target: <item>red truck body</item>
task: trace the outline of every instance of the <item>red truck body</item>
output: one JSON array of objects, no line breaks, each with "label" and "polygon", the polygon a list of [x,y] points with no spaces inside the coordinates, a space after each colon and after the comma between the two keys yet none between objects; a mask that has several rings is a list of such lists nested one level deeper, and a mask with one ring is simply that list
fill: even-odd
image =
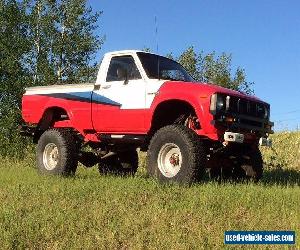
[{"label": "red truck body", "polygon": [[[146,134],[150,131],[155,111],[160,104],[167,101],[176,100],[189,103],[193,107],[200,122],[201,128],[194,131],[199,135],[206,136],[213,140],[219,140],[225,131],[217,128],[212,122],[214,119],[213,115],[209,112],[211,94],[220,93],[245,99],[250,101],[264,103],[256,97],[246,95],[239,92],[223,88],[219,86],[210,84],[167,81],[160,88],[150,108],[144,109],[137,109],[121,110],[119,105],[98,103],[93,101],[93,91],[82,92],[78,92],[82,95],[86,95],[86,99],[81,99],[77,95],[72,98],[64,96],[50,96],[41,94],[29,95],[24,95],[22,102],[22,115],[25,122],[31,124],[38,124],[47,110],[53,108],[58,107],[65,110],[69,118],[68,120],[58,121],[53,124],[53,127],[67,127],[74,128],[82,134],[86,140],[90,140],[90,132],[94,130],[94,140],[99,141],[97,134],[107,133],[114,134]],[[110,124],[121,124],[117,127]]]}]

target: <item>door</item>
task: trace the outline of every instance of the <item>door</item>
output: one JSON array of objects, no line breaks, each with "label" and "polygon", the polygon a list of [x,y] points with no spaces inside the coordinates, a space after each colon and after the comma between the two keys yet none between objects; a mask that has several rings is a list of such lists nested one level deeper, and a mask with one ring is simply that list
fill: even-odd
[{"label": "door", "polygon": [[140,73],[132,56],[127,55],[125,56],[118,56],[112,57],[109,65],[105,82],[101,84],[98,90],[95,89],[92,96],[93,122],[94,129],[99,132],[123,133],[142,133],[144,130],[144,116],[146,97],[146,83],[142,78]]}]

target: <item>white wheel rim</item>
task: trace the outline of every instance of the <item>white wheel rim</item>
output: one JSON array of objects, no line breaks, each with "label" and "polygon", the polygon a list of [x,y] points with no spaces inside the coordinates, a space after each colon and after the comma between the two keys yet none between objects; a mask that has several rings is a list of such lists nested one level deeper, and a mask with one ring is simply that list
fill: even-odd
[{"label": "white wheel rim", "polygon": [[165,143],[161,148],[158,154],[158,160],[157,158],[158,167],[161,172],[165,177],[170,178],[171,178],[177,175],[181,168],[182,164],[182,155],[180,149],[176,144],[172,143]]},{"label": "white wheel rim", "polygon": [[50,143],[45,146],[43,154],[43,163],[46,169],[50,171],[51,170],[52,170],[57,166],[58,162],[59,155],[58,148],[54,143]]}]

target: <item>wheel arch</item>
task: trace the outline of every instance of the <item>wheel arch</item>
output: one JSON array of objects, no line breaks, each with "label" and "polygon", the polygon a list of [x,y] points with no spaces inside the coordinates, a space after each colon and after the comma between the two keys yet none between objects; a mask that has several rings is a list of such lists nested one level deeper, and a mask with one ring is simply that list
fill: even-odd
[{"label": "wheel arch", "polygon": [[69,120],[70,120],[70,116],[66,110],[66,109],[63,108],[58,106],[52,106],[45,109],[41,118],[38,124],[38,126],[42,129],[47,128],[52,125],[50,124],[56,121]]},{"label": "wheel arch", "polygon": [[174,123],[179,117],[179,116],[183,114],[188,115],[192,115],[196,117],[199,121],[200,126],[201,128],[201,123],[200,118],[197,113],[196,108],[189,102],[184,100],[176,99],[168,99],[170,100],[165,100],[159,103],[155,108],[152,114],[151,124],[149,132],[153,134],[159,129],[164,126],[170,125]]},{"label": "wheel arch", "polygon": [[37,125],[36,131],[34,135],[34,142],[37,142],[39,138],[43,132],[51,127],[53,127],[54,123],[60,121],[70,121],[70,116],[66,110],[67,109],[57,106],[50,106],[45,109]]}]

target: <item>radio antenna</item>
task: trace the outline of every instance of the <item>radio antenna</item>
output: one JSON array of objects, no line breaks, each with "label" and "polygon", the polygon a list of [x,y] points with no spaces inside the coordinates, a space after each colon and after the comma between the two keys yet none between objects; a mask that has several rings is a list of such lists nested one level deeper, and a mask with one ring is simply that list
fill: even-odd
[{"label": "radio antenna", "polygon": [[155,30],[156,44],[156,53],[158,54],[159,45],[158,44],[158,29],[157,16],[155,16]]},{"label": "radio antenna", "polygon": [[155,32],[156,42],[156,46],[157,62],[157,72],[158,80],[160,80],[160,63],[158,53],[159,49],[158,40],[158,29],[157,16],[155,16]]}]

